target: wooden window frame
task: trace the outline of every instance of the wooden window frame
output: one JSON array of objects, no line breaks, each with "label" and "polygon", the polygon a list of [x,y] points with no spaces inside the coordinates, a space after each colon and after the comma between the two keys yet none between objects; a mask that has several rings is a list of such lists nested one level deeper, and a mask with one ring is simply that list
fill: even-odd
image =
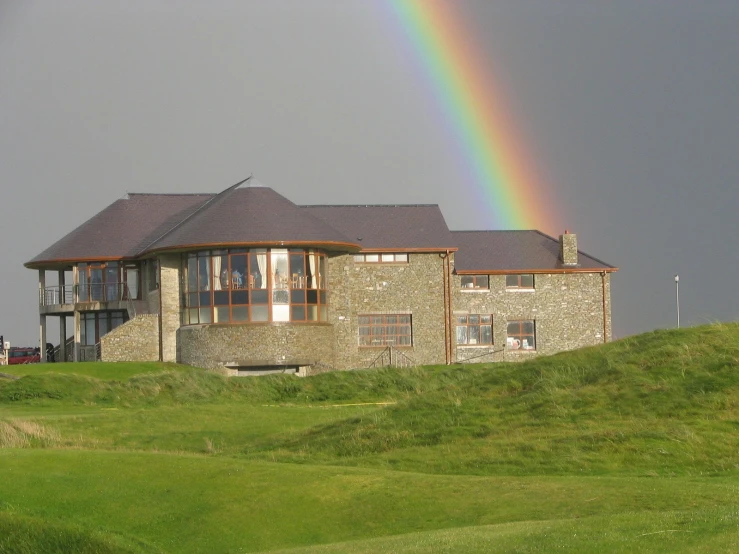
[{"label": "wooden window frame", "polygon": [[[521,320],[511,320],[507,322],[506,331],[507,335],[506,342],[506,351],[536,351],[537,347],[536,326],[536,321],[532,319],[523,319]],[[531,324],[533,331],[529,333],[524,331],[524,325]],[[524,347],[526,341],[530,336],[534,343],[527,348]],[[511,332],[511,326],[516,325],[518,328]]]},{"label": "wooden window frame", "polygon": [[[477,274],[473,275],[460,275],[460,286],[461,290],[465,291],[474,290],[490,290],[490,276],[485,274]],[[486,281],[484,285],[478,284],[478,280],[482,282],[484,280]],[[471,280],[468,283],[463,282],[467,279]],[[471,285],[473,286],[466,286]]]},{"label": "wooden window frame", "polygon": [[[267,323],[274,322],[273,309],[274,299],[273,295],[277,290],[288,295],[289,320],[283,323],[324,323],[328,321],[328,294],[326,288],[327,254],[316,250],[300,249],[287,249],[288,268],[290,268],[290,255],[301,254],[303,259],[302,279],[274,282],[272,255],[272,248],[262,248],[256,249],[237,248],[208,251],[202,251],[183,253],[181,265],[181,284],[183,292],[181,303],[181,325]],[[200,259],[207,259],[209,279],[208,285],[200,283]],[[234,269],[236,265],[232,262],[235,257],[245,257],[244,263],[238,263],[239,272],[244,264],[244,274],[240,276],[240,283],[235,286]],[[194,282],[195,290],[190,290],[190,281],[188,260],[195,259],[194,268],[197,274]],[[254,320],[254,307],[267,307],[267,319]],[[259,270],[255,260],[255,255],[265,255],[264,276]],[[215,276],[213,258],[225,258],[225,265],[221,261],[220,274]],[[234,308],[246,309],[246,319],[234,320]],[[215,321],[217,308],[227,308],[228,318]],[[216,304],[215,293],[227,293],[228,302]],[[304,319],[293,319],[294,307],[303,308]],[[255,303],[254,294],[262,290],[266,295],[266,301]],[[303,300],[293,303],[294,291],[304,291]],[[309,275],[309,257],[314,257],[315,276]],[[245,296],[246,303],[234,303],[234,293]],[[256,287],[257,279],[266,281],[266,287]],[[215,289],[217,279],[221,288]],[[315,294],[315,302],[308,301]],[[207,310],[207,314],[201,314],[201,309]],[[253,277],[255,272],[259,273],[259,277]],[[315,313],[315,318],[310,318],[311,313]],[[316,286],[310,286],[314,281]]]},{"label": "wooden window frame", "polygon": [[[493,324],[493,318],[492,314],[455,314],[456,321],[455,330],[456,342],[457,346],[489,347],[494,345]],[[482,327],[490,327],[490,343],[485,343],[479,342],[471,343],[469,328],[478,328],[478,337],[482,337]],[[466,342],[458,342],[459,336],[456,331],[463,326],[466,330]],[[483,323],[481,318],[489,318],[489,323]],[[477,322],[470,322],[470,318],[478,317]]]},{"label": "wooden window frame", "polygon": [[[369,252],[367,253],[354,254],[354,262],[360,264],[409,264],[409,253],[397,252]],[[378,260],[367,260],[368,256],[377,256]],[[390,256],[394,256],[392,260],[384,259]]]},{"label": "wooden window frame", "polygon": [[[360,348],[385,348],[389,346],[396,348],[413,348],[413,322],[411,314],[396,313],[390,314],[368,314],[358,314],[358,342]],[[399,344],[398,339],[402,337],[408,339],[408,344]],[[408,327],[409,333],[407,334],[398,332],[404,327]],[[362,337],[367,337],[368,344],[362,344],[363,340]],[[388,328],[394,328],[395,333],[388,333]],[[382,333],[375,333],[378,328],[382,328]],[[363,334],[362,329],[369,331]],[[394,322],[391,318],[397,318]],[[404,319],[402,322],[400,318]]]},{"label": "wooden window frame", "polygon": [[[535,290],[535,278],[533,273],[528,273],[524,274],[506,274],[506,290]],[[526,286],[522,285],[522,279],[530,276],[531,282],[531,286]],[[516,278],[516,285],[509,284],[509,278]]]}]

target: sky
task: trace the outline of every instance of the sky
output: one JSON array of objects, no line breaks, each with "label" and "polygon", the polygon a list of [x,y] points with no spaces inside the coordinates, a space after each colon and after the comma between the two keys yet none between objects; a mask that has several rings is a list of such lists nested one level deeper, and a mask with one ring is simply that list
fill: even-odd
[{"label": "sky", "polygon": [[[497,229],[495,210],[471,174],[469,158],[391,0],[197,1],[108,0],[0,1],[0,243],[1,247],[0,334],[17,345],[38,344],[37,272],[24,268],[23,264],[127,192],[173,193],[218,192],[251,175],[298,204],[438,203],[451,229]],[[739,152],[739,1],[727,0],[456,0],[444,3],[457,22],[480,79],[492,85],[489,97],[503,108],[534,181],[523,210],[539,216],[533,226],[555,237],[566,229],[577,234],[580,249],[620,269],[611,277],[614,339],[676,325],[677,304],[674,274],[679,274],[680,323],[684,326],[739,319],[738,254]]]}]

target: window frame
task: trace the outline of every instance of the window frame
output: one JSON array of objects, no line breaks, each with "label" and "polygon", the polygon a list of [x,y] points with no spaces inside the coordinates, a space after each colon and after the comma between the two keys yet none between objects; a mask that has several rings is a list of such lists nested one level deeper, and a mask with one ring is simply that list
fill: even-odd
[{"label": "window frame", "polygon": [[[506,290],[535,290],[536,281],[533,273],[526,273],[522,274],[506,274]],[[530,276],[531,282],[531,286],[526,286],[522,285],[522,279]],[[509,278],[516,278],[516,285],[509,285]]]},{"label": "window frame", "polygon": [[[460,275],[460,289],[464,291],[477,290],[475,291],[484,290],[490,290],[490,275],[486,274],[475,274],[471,275]],[[478,280],[482,280],[484,278],[486,281],[485,286],[477,284]],[[470,279],[470,283],[464,283],[465,279]],[[468,284],[473,286],[467,286]]]},{"label": "window frame", "polygon": [[[328,319],[327,273],[328,269],[327,254],[317,249],[275,248],[235,248],[184,252],[181,257],[181,325],[240,324],[282,322],[287,323],[326,323]],[[292,259],[301,255],[303,264],[293,264]],[[203,283],[202,275],[207,277]],[[276,311],[280,315],[275,319]]]},{"label": "window frame", "polygon": [[[456,321],[455,326],[456,347],[490,347],[494,346],[495,342],[493,331],[494,319],[492,314],[455,314]],[[489,327],[490,342],[479,342],[483,336],[482,327]],[[471,338],[470,328],[477,328],[477,336],[480,337],[475,343],[470,342]],[[465,331],[466,342],[459,342],[459,329],[464,327]],[[483,323],[482,318],[489,318],[489,323]],[[471,322],[470,319],[477,317],[477,322]],[[464,322],[459,321],[464,318]]]},{"label": "window frame", "polygon": [[[506,351],[519,352],[519,351],[528,352],[534,352],[537,350],[536,319],[521,319],[519,320],[508,320],[506,326]],[[529,336],[534,344],[524,349],[524,345]],[[531,324],[531,333],[524,330],[524,325]],[[511,332],[511,325],[518,325],[517,332]],[[514,348],[514,341],[518,341],[518,346]]]},{"label": "window frame", "polygon": [[[408,264],[410,258],[408,252],[368,252],[366,253],[362,253],[354,254],[353,258],[355,263],[360,264]],[[384,259],[392,255],[392,260]],[[368,259],[375,257],[378,259]]]},{"label": "window frame", "polygon": [[[367,313],[357,315],[358,323],[357,331],[358,333],[358,344],[359,348],[386,348],[390,346],[397,348],[413,348],[413,321],[412,314],[406,313],[389,313],[385,314]],[[409,333],[402,333],[388,334],[387,330],[393,326],[397,332],[407,326]],[[408,337],[408,344],[399,344],[397,339],[401,337]],[[367,337],[369,344],[363,344],[363,337]],[[374,333],[378,328],[382,328],[383,333]],[[398,318],[394,323],[390,318]],[[367,330],[367,333],[362,333],[363,329]],[[394,337],[391,342],[388,337]],[[400,318],[404,319],[402,322]]]}]

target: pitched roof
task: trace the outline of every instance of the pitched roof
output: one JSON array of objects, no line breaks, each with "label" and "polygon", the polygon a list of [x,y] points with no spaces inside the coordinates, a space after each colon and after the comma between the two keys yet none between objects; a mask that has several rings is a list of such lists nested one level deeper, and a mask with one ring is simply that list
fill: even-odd
[{"label": "pitched roof", "polygon": [[524,271],[528,272],[565,270],[616,271],[616,268],[578,250],[578,266],[563,266],[560,256],[560,245],[557,239],[535,230],[526,230],[522,231],[453,231],[452,234],[460,248],[455,255],[455,268],[457,272],[489,272]]},{"label": "pitched roof", "polygon": [[240,244],[245,245],[272,244],[315,244],[329,249],[333,246],[344,249],[358,249],[359,245],[356,240],[349,238],[323,220],[296,205],[270,188],[261,186],[240,186],[236,185],[215,196],[172,231],[148,247],[149,251],[168,249]]},{"label": "pitched roof", "polygon": [[56,242],[24,265],[28,267],[35,267],[45,263],[64,261],[77,261],[111,259],[135,257],[151,243],[162,236],[214,195],[208,194],[130,194],[116,201]]},{"label": "pitched roof", "polygon": [[559,255],[559,241],[538,231],[450,231],[437,205],[322,205],[298,206],[268,187],[260,186],[250,178],[217,194],[130,194],[112,204],[25,264],[31,268],[60,262],[136,258],[153,251],[240,245],[314,245],[325,249],[377,251],[456,251],[455,267],[458,272],[485,272],[581,270],[616,271],[616,268],[580,251],[578,267],[563,267]]},{"label": "pitched roof", "polygon": [[313,205],[301,207],[308,213],[320,218],[347,236],[361,244],[363,250],[428,250],[432,251],[455,250],[456,244],[437,205]]}]

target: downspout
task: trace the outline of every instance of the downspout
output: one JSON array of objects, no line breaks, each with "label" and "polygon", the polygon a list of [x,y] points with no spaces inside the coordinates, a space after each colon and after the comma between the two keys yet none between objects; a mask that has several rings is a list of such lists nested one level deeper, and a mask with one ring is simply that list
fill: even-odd
[{"label": "downspout", "polygon": [[[162,291],[161,282],[162,284],[161,275],[161,264],[159,258],[155,258],[157,262],[158,281],[160,284],[158,292],[159,292],[159,312],[158,317],[159,339],[159,362],[163,361],[163,336],[162,313]],[[180,277],[178,275],[178,280]]]},{"label": "downspout", "polygon": [[452,347],[451,340],[452,342],[451,319],[452,314],[451,301],[451,267],[449,250],[447,250],[445,255],[446,265],[446,285],[447,289],[446,294],[446,310],[447,318],[445,326],[448,328],[448,336],[446,345],[447,351],[447,364],[452,364]]},{"label": "downspout", "polygon": [[606,343],[607,341],[607,324],[606,301],[606,289],[605,282],[606,272],[601,272],[602,282],[602,299],[603,321],[603,342]]},{"label": "downspout", "polygon": [[445,362],[448,366],[451,362],[450,333],[450,305],[449,268],[449,251],[447,250],[445,254],[439,254],[442,259],[443,279],[443,292],[444,314],[444,330],[445,336],[444,340],[445,344]]}]

